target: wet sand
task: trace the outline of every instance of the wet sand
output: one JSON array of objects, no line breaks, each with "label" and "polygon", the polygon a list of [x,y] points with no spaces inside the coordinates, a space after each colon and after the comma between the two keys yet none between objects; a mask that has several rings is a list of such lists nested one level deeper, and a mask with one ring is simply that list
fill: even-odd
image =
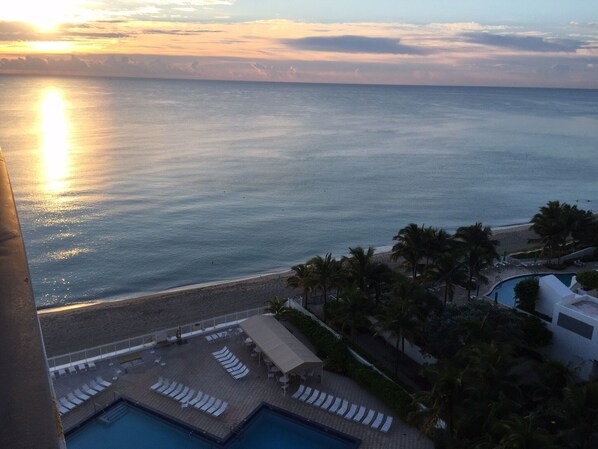
[{"label": "wet sand", "polygon": [[[92,305],[58,310],[44,310],[39,316],[48,356],[55,356],[128,338],[237,311],[263,306],[267,300],[275,296],[286,297],[299,293],[287,287],[287,278],[291,275],[291,271],[282,273],[265,275],[243,280],[160,293],[134,298],[108,302],[100,302]],[[528,239],[536,237],[527,224],[494,230],[494,236],[500,243],[498,250],[500,255],[526,248]],[[389,262],[389,253],[378,253],[376,259]]]}]

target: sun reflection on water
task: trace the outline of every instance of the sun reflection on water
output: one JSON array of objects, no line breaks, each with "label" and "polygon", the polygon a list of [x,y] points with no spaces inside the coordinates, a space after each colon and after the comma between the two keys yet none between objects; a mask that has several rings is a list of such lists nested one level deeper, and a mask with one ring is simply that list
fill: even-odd
[{"label": "sun reflection on water", "polygon": [[66,111],[67,104],[63,98],[61,91],[55,88],[49,88],[44,92],[40,110],[41,118],[42,156],[43,161],[41,170],[46,193],[57,195],[65,192],[68,188],[68,183],[70,172],[69,147],[69,128]]}]

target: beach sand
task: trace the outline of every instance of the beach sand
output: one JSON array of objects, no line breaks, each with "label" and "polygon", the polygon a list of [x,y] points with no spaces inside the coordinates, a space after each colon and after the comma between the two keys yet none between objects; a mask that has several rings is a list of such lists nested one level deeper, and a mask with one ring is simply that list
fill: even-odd
[{"label": "beach sand", "polygon": [[[265,275],[243,280],[160,293],[135,298],[105,302],[99,302],[92,305],[58,310],[43,310],[39,315],[47,353],[50,357],[100,345],[225,314],[262,306],[277,294],[281,298],[301,293],[287,287],[286,280],[292,273],[288,272]],[[498,250],[500,255],[526,248],[529,238],[536,238],[535,234],[529,230],[529,225],[518,225],[494,230],[494,236],[500,243]],[[389,262],[389,253],[378,253],[377,260]]]}]

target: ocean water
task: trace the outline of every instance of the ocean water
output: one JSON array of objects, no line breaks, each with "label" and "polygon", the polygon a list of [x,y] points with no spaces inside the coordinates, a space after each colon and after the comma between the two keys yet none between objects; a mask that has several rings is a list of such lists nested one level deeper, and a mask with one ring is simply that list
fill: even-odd
[{"label": "ocean water", "polygon": [[163,80],[47,78],[0,76],[0,142],[10,173],[24,234],[38,307],[118,297],[188,285],[254,275],[279,270],[329,251],[338,257],[354,246],[389,246],[398,229],[412,222],[451,229],[478,221],[495,226],[526,222],[546,201],[558,199],[592,210],[598,209],[598,91],[538,89],[319,85]]}]

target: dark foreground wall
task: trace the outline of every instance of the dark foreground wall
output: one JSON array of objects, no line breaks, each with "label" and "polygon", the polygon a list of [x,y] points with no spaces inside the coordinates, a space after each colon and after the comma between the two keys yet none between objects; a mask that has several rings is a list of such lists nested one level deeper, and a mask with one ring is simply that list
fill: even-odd
[{"label": "dark foreground wall", "polygon": [[59,416],[56,409],[47,368],[46,357],[34,300],[26,254],[11,187],[3,155],[0,149],[0,448],[23,449],[56,449],[65,447]]}]

